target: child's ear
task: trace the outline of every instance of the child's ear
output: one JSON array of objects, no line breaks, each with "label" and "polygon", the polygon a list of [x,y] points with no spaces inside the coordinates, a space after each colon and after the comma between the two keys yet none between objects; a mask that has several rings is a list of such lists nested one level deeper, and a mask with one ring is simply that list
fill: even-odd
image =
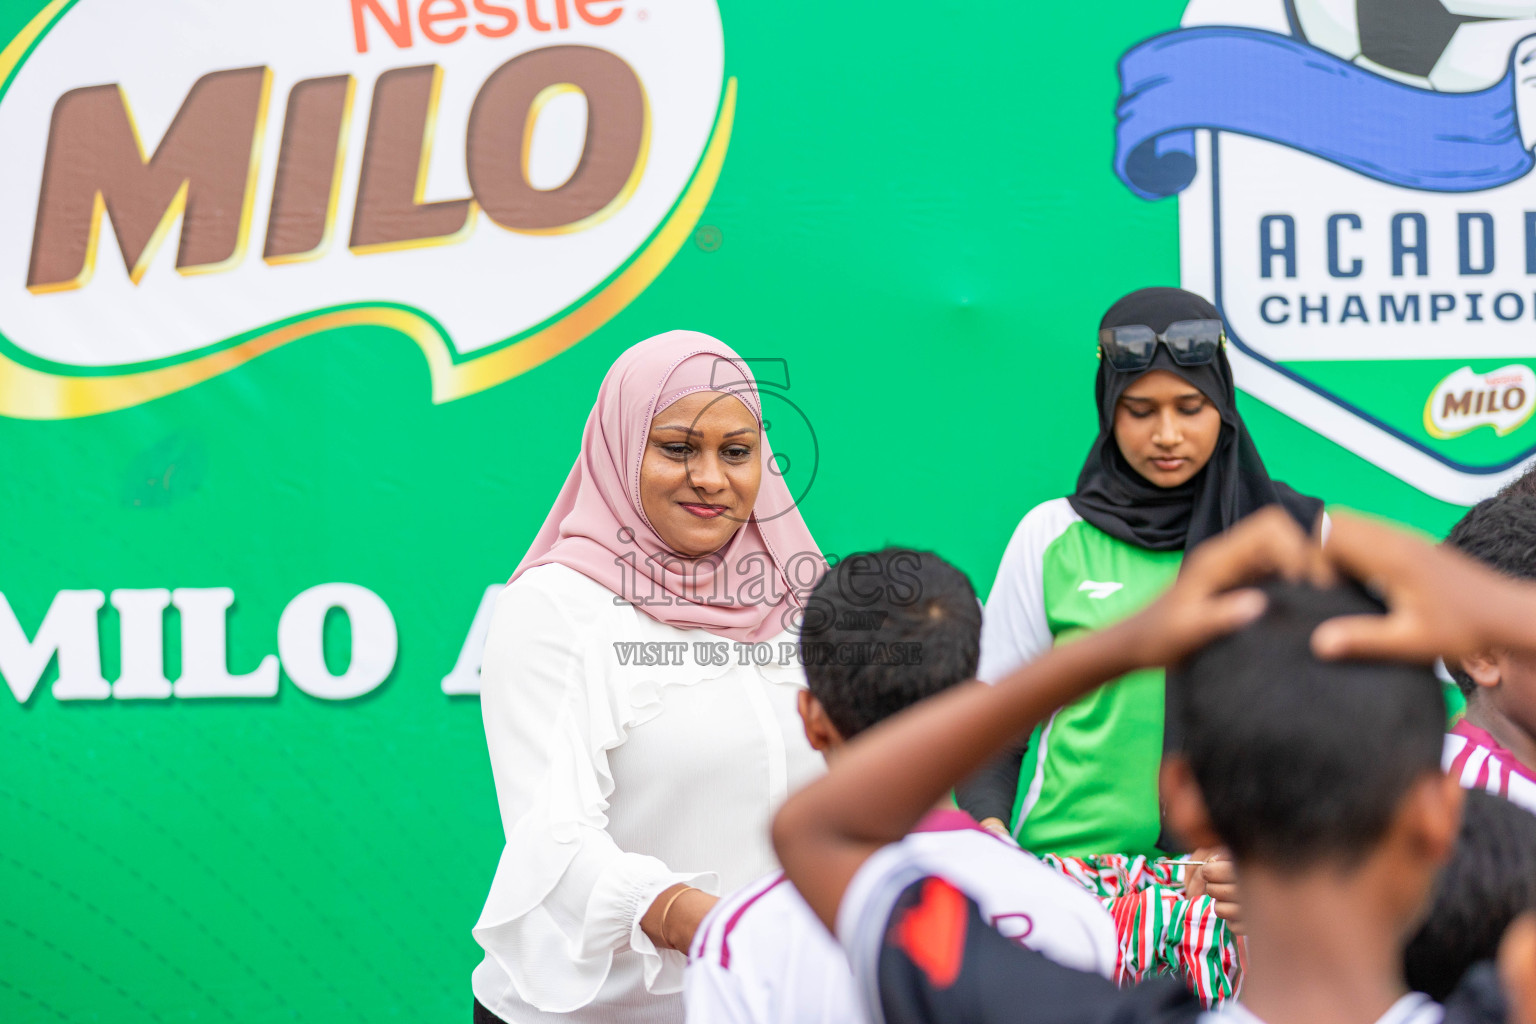
[{"label": "child's ear", "polygon": [[1169,830],[1191,849],[1223,846],[1225,841],[1215,831],[1201,790],[1186,759],[1175,754],[1163,760],[1159,775],[1159,788]]},{"label": "child's ear", "polygon": [[1456,851],[1456,840],[1461,834],[1461,809],[1467,794],[1455,778],[1435,772],[1425,772],[1407,793],[1399,809],[1394,828],[1411,843],[1416,855],[1421,855],[1434,863],[1445,863]]},{"label": "child's ear", "polygon": [[814,750],[824,753],[842,742],[842,737],[830,720],[820,702],[806,689],[801,689],[797,697],[797,706],[802,722],[807,741]]},{"label": "child's ear", "polygon": [[1461,668],[1477,686],[1488,688],[1498,686],[1502,681],[1503,673],[1502,669],[1503,659],[1495,652],[1480,652],[1473,655],[1466,656],[1461,659]]},{"label": "child's ear", "polygon": [[1416,820],[1416,830],[1424,845],[1425,852],[1431,859],[1442,862],[1449,860],[1454,852],[1460,831],[1465,794],[1457,779],[1437,772],[1427,774],[1410,792],[1410,800]]}]

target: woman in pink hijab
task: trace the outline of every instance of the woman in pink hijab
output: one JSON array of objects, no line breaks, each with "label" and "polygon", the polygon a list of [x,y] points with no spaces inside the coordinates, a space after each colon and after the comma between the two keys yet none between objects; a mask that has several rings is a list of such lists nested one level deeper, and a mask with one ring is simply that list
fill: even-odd
[{"label": "woman in pink hijab", "polygon": [[800,729],[795,697],[805,682],[794,647],[801,603],[826,566],[773,462],[754,379],[732,349],[701,333],[674,331],[643,341],[620,356],[606,375],[585,428],[581,452],[540,532],[496,604],[482,667],[482,708],[506,842],[475,936],[486,952],[473,977],[476,1023],[581,1022],[681,1023],[682,968],[696,926],[718,897],[774,868],[767,823],[784,796],[822,768]]}]

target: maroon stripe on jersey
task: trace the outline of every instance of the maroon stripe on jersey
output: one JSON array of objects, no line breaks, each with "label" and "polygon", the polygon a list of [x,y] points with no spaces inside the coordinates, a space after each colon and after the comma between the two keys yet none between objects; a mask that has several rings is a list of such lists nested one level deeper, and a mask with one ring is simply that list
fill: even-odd
[{"label": "maroon stripe on jersey", "polygon": [[1495,763],[1490,751],[1485,751],[1485,755],[1480,766],[1472,788],[1488,791],[1490,776],[1490,769]]},{"label": "maroon stripe on jersey", "polygon": [[991,835],[968,813],[957,809],[950,809],[930,811],[912,831],[916,833],[945,832],[972,830]]},{"label": "maroon stripe on jersey", "polygon": [[786,880],[782,872],[774,881],[742,903],[730,917],[725,924],[721,937],[721,949],[720,964],[722,968],[729,969],[730,963],[730,951],[729,942],[730,934],[746,911],[758,900]]},{"label": "maroon stripe on jersey", "polygon": [[1493,736],[1463,719],[1450,732],[1468,741],[1468,748],[1462,752],[1469,755],[1472,748],[1479,748],[1487,751],[1489,758],[1495,762],[1494,767],[1505,780],[1507,786],[1507,776],[1516,775],[1536,783],[1536,771],[1524,764],[1508,750],[1499,744]]},{"label": "maroon stripe on jersey", "polygon": [[708,947],[709,936],[717,921],[718,916],[712,910],[706,916],[695,936],[692,944],[687,954],[690,960],[695,959],[702,955]]},{"label": "maroon stripe on jersey", "polygon": [[1467,762],[1473,752],[1477,748],[1477,744],[1461,734],[1457,734],[1462,736],[1464,742],[1462,748],[1454,757],[1446,772],[1460,783]]}]

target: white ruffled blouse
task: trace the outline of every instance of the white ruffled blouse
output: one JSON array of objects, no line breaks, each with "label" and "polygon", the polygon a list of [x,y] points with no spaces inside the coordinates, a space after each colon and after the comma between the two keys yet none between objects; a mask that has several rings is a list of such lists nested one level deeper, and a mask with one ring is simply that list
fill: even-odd
[{"label": "white ruffled blouse", "polygon": [[[661,891],[680,881],[721,896],[775,868],[768,821],[786,795],[824,769],[804,737],[795,702],[805,679],[787,632],[769,640],[770,664],[742,664],[742,655],[767,652],[737,646],[701,630],[683,630],[658,622],[571,568],[553,563],[530,569],[499,595],[482,663],[482,711],[506,842],[483,912],[473,932],[486,954],[471,978],[475,998],[508,1023],[680,1024],[684,954],[655,948],[639,927],[643,914]],[[711,656],[725,644],[726,664]]]}]

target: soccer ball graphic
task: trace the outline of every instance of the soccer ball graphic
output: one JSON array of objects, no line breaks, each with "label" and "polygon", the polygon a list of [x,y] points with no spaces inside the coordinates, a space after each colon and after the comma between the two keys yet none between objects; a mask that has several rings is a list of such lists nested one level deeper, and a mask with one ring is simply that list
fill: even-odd
[{"label": "soccer ball graphic", "polygon": [[1308,43],[1377,74],[1423,89],[1445,92],[1472,92],[1490,87],[1505,76],[1511,51],[1520,39],[1536,33],[1536,0],[1287,0],[1289,18],[1297,33]]}]

